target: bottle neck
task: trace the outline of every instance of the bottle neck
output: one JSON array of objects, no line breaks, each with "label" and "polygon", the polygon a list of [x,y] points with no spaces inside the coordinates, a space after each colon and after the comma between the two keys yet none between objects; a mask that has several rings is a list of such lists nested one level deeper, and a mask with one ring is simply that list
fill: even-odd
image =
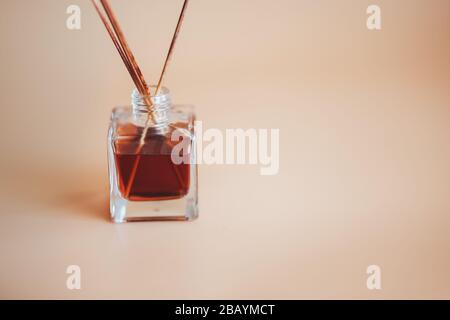
[{"label": "bottle neck", "polygon": [[[170,93],[168,89],[163,86],[159,91],[157,95],[153,96],[142,96],[137,89],[134,89],[131,96],[131,100],[133,115],[139,123],[144,120],[147,125],[151,127],[164,127],[168,125],[169,121],[169,112],[171,108],[171,104]],[[155,91],[156,87],[151,85],[150,90]],[[152,105],[149,107],[147,101],[151,101]]]}]

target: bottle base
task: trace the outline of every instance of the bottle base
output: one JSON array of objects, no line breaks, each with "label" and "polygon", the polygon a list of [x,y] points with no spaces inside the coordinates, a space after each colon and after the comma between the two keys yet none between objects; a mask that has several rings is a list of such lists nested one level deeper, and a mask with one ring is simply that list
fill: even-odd
[{"label": "bottle base", "polygon": [[116,195],[110,197],[110,208],[111,218],[114,223],[154,221],[194,221],[198,216],[198,207],[196,202],[188,196],[179,199],[156,201],[131,201],[124,198],[120,195]]}]

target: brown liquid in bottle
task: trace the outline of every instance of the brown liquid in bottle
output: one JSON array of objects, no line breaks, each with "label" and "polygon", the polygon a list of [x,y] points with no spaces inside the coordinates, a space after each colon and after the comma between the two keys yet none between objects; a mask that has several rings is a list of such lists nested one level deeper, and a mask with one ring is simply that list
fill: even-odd
[{"label": "brown liquid in bottle", "polygon": [[[190,165],[186,163],[174,164],[171,158],[171,154],[173,147],[173,143],[167,136],[159,135],[153,135],[147,140],[142,148],[139,148],[139,135],[125,136],[115,142],[115,157],[119,183],[119,188],[123,196],[127,199],[133,201],[149,201],[177,199],[186,195],[189,191],[190,173]],[[137,160],[139,161],[133,181],[131,181],[132,172]],[[140,150],[138,155],[136,150]],[[133,185],[129,186],[130,181]]]}]

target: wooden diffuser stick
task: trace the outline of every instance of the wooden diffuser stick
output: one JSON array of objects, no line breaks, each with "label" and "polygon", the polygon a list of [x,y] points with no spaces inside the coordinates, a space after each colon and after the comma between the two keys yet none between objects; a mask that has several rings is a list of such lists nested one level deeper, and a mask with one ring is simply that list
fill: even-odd
[{"label": "wooden diffuser stick", "polygon": [[181,28],[184,18],[185,12],[189,2],[189,0],[185,0],[180,14],[179,17],[173,37],[165,60],[161,74],[159,80],[157,84],[156,91],[155,95],[157,95],[159,92],[161,88],[163,79],[167,69],[167,67],[171,58],[173,54],[177,38]]},{"label": "wooden diffuser stick", "polygon": [[148,87],[140,69],[132,52],[128,44],[120,26],[115,15],[112,10],[108,0],[100,0],[101,3],[110,21],[124,50],[128,60],[136,71],[137,75],[139,78],[144,90],[145,95],[150,96],[149,88]]},{"label": "wooden diffuser stick", "polygon": [[[147,134],[150,120],[155,118],[152,111],[153,104],[151,100],[151,93],[142,73],[130,48],[126,40],[122,30],[110,5],[108,0],[99,0],[106,14],[103,13],[95,0],[91,0],[115,46],[129,73],[136,87],[143,99],[149,110],[149,115],[147,119],[141,136],[139,145],[136,151],[136,158],[131,171],[128,185],[126,186],[125,197],[127,198],[131,191],[135,178],[141,157],[141,152],[145,142],[145,138]],[[175,30],[156,89],[155,96],[159,93],[166,70],[174,49],[177,38],[184,18],[184,14],[189,0],[185,0]],[[180,180],[179,174],[174,166],[175,173]]]},{"label": "wooden diffuser stick", "polygon": [[113,28],[110,24],[105,16],[100,9],[95,0],[91,0],[106,29],[112,40],[130,75],[136,87],[140,93],[144,93],[144,87],[141,80],[138,76],[137,71],[134,67],[129,60],[126,52],[118,38],[114,32]]},{"label": "wooden diffuser stick", "polygon": [[[127,42],[109,3],[107,0],[100,0],[108,18],[108,20],[100,9],[95,0],[91,0],[105,27],[121,57],[136,87],[149,109],[152,107],[152,103],[149,90],[144,78]],[[140,159],[140,154],[142,150],[147,129],[152,114],[149,110],[149,116],[146,121],[145,128],[140,140],[140,143],[136,151],[137,157],[133,165],[133,169],[131,173],[134,181],[134,179]],[[125,196],[128,197],[132,185],[131,180],[126,189]]]},{"label": "wooden diffuser stick", "polygon": [[[189,0],[185,0],[182,7],[174,34],[172,38],[171,42],[166,58],[155,92],[155,96],[159,93],[166,70],[171,57],[172,57],[178,35],[180,31],[184,17],[185,13]],[[126,189],[125,196],[128,197],[131,191],[136,175],[139,164],[141,157],[141,151],[145,141],[144,140],[148,130],[148,119],[147,121],[141,137],[141,141],[137,151],[137,156],[135,161],[130,175],[129,182]],[[178,179],[181,184],[182,180],[179,176],[178,172],[174,166],[174,169]]]}]

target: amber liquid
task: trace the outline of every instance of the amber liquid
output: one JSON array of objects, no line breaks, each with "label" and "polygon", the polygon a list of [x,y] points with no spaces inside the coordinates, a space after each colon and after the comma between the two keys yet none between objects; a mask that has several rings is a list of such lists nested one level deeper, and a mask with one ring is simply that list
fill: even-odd
[{"label": "amber liquid", "polygon": [[[136,139],[123,139],[115,142],[115,158],[118,176],[119,188],[123,196],[130,201],[149,201],[177,199],[186,195],[189,191],[190,173],[190,165],[185,163],[179,164],[174,164],[171,158],[172,143],[165,136],[154,136],[142,146],[137,143]],[[134,176],[132,170],[136,170]]]},{"label": "amber liquid", "polygon": [[189,164],[184,164],[174,165],[170,155],[140,155],[139,161],[134,179],[127,195],[126,194],[130,181],[131,174],[136,161],[138,160],[138,155],[120,154],[116,154],[116,162],[118,170],[119,180],[119,188],[121,192],[128,200],[137,201],[160,200],[176,199],[184,196],[188,193],[189,179]]}]

